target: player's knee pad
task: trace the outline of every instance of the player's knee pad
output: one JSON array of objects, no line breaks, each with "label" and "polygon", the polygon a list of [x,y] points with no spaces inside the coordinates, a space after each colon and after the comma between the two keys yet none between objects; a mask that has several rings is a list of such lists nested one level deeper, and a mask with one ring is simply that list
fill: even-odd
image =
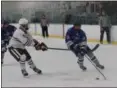
[{"label": "player's knee pad", "polygon": [[26,60],[26,55],[24,54],[20,56],[20,60],[21,62],[25,62]]},{"label": "player's knee pad", "polygon": [[95,57],[93,53],[91,52],[87,53],[87,54],[91,59]]}]

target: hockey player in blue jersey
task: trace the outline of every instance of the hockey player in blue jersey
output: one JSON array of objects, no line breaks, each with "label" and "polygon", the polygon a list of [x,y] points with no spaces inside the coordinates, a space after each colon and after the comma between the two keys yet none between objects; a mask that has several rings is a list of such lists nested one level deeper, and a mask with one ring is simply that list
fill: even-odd
[{"label": "hockey player in blue jersey", "polygon": [[7,39],[6,35],[6,31],[2,28],[4,27],[1,27],[1,63],[3,64],[4,53],[6,52],[7,48],[6,49],[7,41],[6,39]]},{"label": "hockey player in blue jersey", "polygon": [[8,21],[4,21],[2,24],[1,31],[1,49],[2,47],[1,52],[1,63],[3,64],[4,55],[7,50],[7,45],[8,45],[11,38],[13,34],[16,29],[17,28],[11,25],[10,26]]},{"label": "hockey player in blue jersey", "polygon": [[73,27],[69,28],[67,32],[65,37],[65,41],[69,49],[78,57],[78,61],[77,62],[80,68],[84,71],[87,69],[84,65],[83,63],[84,61],[84,55],[87,54],[96,66],[101,69],[104,69],[104,66],[100,64],[98,60],[95,55],[91,52],[91,50],[87,44],[87,38],[85,33],[82,29],[81,31],[81,24],[79,23],[75,23]]}]

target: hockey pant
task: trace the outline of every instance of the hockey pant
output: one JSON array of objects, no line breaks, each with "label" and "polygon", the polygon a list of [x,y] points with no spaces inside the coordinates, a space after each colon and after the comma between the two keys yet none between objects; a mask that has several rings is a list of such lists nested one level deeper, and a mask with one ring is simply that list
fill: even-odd
[{"label": "hockey pant", "polygon": [[36,67],[32,60],[30,55],[26,49],[23,49],[10,47],[8,48],[11,55],[20,63],[21,69],[22,70],[26,69],[25,68],[25,62],[27,61],[30,67],[31,69],[32,67],[32,69]]}]

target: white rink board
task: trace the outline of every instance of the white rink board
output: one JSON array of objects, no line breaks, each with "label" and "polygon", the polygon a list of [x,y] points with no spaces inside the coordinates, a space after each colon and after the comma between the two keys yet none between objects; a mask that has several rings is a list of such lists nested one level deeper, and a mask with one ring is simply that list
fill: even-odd
[{"label": "white rink board", "polygon": [[[92,39],[99,40],[100,36],[100,26],[98,25],[82,25],[82,29],[85,31],[88,38],[88,39]],[[61,36],[62,38],[63,34],[63,25],[61,24],[50,24],[48,30],[49,28],[49,34],[52,35],[57,36]],[[38,34],[42,34],[41,31],[41,29],[40,24],[30,24],[30,30],[29,31],[34,34],[37,33]],[[111,31],[111,37],[112,41],[117,41],[117,33],[116,35],[117,31],[117,25],[113,25],[115,26],[112,26]],[[73,26],[71,25],[64,25],[64,28],[65,34],[68,29],[69,28]],[[106,40],[106,36],[104,36],[104,40]],[[12,24],[15,25],[17,27],[19,26],[16,24]]]}]

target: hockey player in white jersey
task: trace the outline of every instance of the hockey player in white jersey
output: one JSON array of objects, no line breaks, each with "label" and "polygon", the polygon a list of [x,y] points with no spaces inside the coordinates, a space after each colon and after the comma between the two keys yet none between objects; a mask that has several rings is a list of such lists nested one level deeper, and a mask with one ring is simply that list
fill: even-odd
[{"label": "hockey player in white jersey", "polygon": [[39,73],[40,75],[42,72],[42,71],[36,67],[32,60],[30,55],[26,49],[25,50],[25,46],[34,46],[36,50],[40,50],[45,51],[49,48],[43,43],[44,42],[40,43],[35,39],[33,39],[33,38],[28,31],[29,27],[28,26],[28,20],[24,18],[21,18],[19,21],[19,25],[20,25],[18,29],[14,32],[13,36],[10,41],[9,46],[9,48],[8,48],[11,55],[19,62],[21,67],[21,71],[23,75],[24,76],[28,76],[28,72],[26,71],[25,62],[27,62],[32,70],[35,72]]}]

